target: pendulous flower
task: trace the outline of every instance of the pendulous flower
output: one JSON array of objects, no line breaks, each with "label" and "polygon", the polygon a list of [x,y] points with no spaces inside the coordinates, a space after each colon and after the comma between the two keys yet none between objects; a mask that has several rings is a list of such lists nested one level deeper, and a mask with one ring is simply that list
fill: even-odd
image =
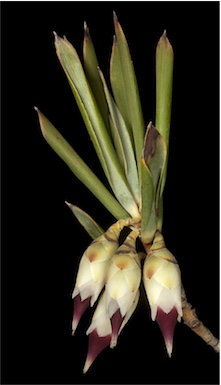
[{"label": "pendulous flower", "polygon": [[[96,358],[105,348],[109,346],[111,341],[112,335],[112,328],[110,319],[107,311],[106,304],[106,291],[104,291],[99,300],[97,305],[90,325],[86,333],[89,337],[88,346],[88,351],[84,367],[83,372],[86,373]],[[139,290],[138,290],[134,299],[133,303],[122,322],[118,335],[119,335],[126,324],[129,320],[136,308],[138,303],[139,297]]]},{"label": "pendulous flower", "polygon": [[143,274],[143,280],[147,296],[151,310],[151,316],[153,321],[156,320],[162,332],[169,357],[171,357],[173,346],[173,337],[177,319],[179,322],[182,316],[181,293],[181,276],[178,264],[175,258],[172,254],[166,247],[162,235],[157,231],[155,237],[144,263]]},{"label": "pendulous flower", "polygon": [[116,346],[119,333],[122,324],[132,306],[138,291],[141,279],[141,274],[140,261],[136,249],[136,239],[138,235],[137,231],[132,231],[127,237],[123,244],[119,247],[116,254],[112,257],[110,265],[108,269],[105,288],[106,292],[106,305],[112,328],[112,336],[110,346],[112,348]]},{"label": "pendulous flower", "polygon": [[111,257],[115,254],[119,246],[118,239],[121,231],[125,224],[130,224],[131,218],[127,220],[120,220],[108,228],[106,232],[94,240],[86,250],[81,258],[78,271],[74,290],[72,296],[74,300],[74,310],[72,326],[72,336],[74,334],[81,317],[87,308],[94,305],[104,286],[107,270],[109,266]]}]

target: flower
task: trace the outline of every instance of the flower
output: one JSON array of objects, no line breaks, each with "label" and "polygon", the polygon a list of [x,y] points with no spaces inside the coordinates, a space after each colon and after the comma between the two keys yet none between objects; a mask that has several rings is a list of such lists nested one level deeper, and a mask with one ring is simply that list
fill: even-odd
[{"label": "flower", "polygon": [[[106,291],[104,291],[99,300],[96,308],[90,325],[86,333],[89,337],[88,347],[88,351],[84,367],[83,372],[86,373],[96,358],[105,348],[109,346],[111,341],[112,335],[112,330],[111,323],[106,307]],[[131,307],[127,313],[121,325],[118,336],[122,330],[131,317],[137,306],[139,298],[139,290],[137,292]]]},{"label": "flower", "polygon": [[118,249],[116,254],[112,257],[110,265],[107,272],[107,276],[105,288],[106,292],[106,306],[111,323],[112,329],[111,348],[115,347],[117,343],[117,339],[123,322],[131,308],[137,294],[141,279],[141,271],[139,257],[136,251],[135,246],[136,239],[138,235],[136,231],[132,231],[128,236],[122,245]]},{"label": "flower", "polygon": [[114,233],[112,233],[107,236],[108,232],[106,232],[91,243],[91,245],[87,248],[82,257],[80,262],[75,286],[72,297],[74,300],[74,310],[72,326],[72,334],[74,334],[81,317],[88,306],[93,306],[99,295],[105,283],[106,272],[109,265],[110,259],[118,248],[118,240]]},{"label": "flower", "polygon": [[105,283],[106,274],[111,258],[115,253],[119,246],[118,238],[122,229],[126,226],[134,224],[135,220],[129,217],[125,219],[121,219],[109,227],[105,233],[95,239],[86,250],[81,258],[78,271],[74,290],[72,296],[74,299],[74,311],[72,325],[72,336],[74,334],[78,324],[83,314],[87,308],[95,303],[103,288]]},{"label": "flower", "polygon": [[143,280],[151,311],[151,316],[153,321],[156,320],[162,332],[168,354],[171,357],[173,346],[173,338],[176,321],[180,321],[182,315],[181,294],[181,276],[179,267],[175,258],[169,250],[165,246],[162,235],[157,231],[154,241],[144,262],[143,275]]}]

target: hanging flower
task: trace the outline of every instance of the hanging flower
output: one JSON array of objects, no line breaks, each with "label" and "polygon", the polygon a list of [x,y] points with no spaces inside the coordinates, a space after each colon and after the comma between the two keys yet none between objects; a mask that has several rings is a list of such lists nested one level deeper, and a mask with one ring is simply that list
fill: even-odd
[{"label": "hanging flower", "polygon": [[[88,351],[84,367],[83,372],[86,373],[96,358],[105,348],[109,346],[111,341],[112,335],[112,328],[111,323],[106,307],[106,291],[104,291],[99,300],[92,319],[91,324],[88,329],[86,333],[89,337],[88,347]],[[118,335],[119,335],[126,324],[129,320],[136,308],[138,303],[139,297],[139,290],[135,297],[131,307],[127,313],[121,325]]]},{"label": "hanging flower", "polygon": [[93,306],[99,295],[104,285],[107,269],[109,265],[110,259],[118,248],[118,241],[115,235],[109,231],[109,234],[107,238],[107,232],[91,243],[82,256],[79,267],[75,286],[72,297],[74,300],[74,312],[72,326],[72,334],[74,334],[81,317],[88,306]]},{"label": "hanging flower", "polygon": [[106,284],[105,288],[106,292],[106,305],[109,317],[111,321],[112,329],[112,337],[110,346],[113,348],[117,344],[117,340],[121,326],[127,314],[130,310],[134,301],[140,284],[141,276],[141,271],[139,258],[135,248],[136,239],[138,235],[136,231],[132,231],[128,236],[123,244],[119,248],[115,256],[111,259],[111,263],[108,270]]},{"label": "hanging flower", "polygon": [[107,270],[109,266],[111,257],[115,254],[119,246],[118,239],[121,231],[125,225],[129,225],[135,221],[131,218],[118,221],[108,228],[106,232],[100,236],[96,238],[86,250],[83,255],[80,262],[72,298],[74,298],[74,310],[72,326],[72,336],[74,334],[81,317],[87,308],[94,305],[104,286]]},{"label": "hanging flower", "polygon": [[151,310],[151,316],[153,321],[156,320],[162,332],[169,357],[171,356],[173,347],[173,335],[177,320],[180,321],[182,315],[181,294],[181,276],[179,267],[175,258],[165,246],[162,235],[157,231],[154,241],[144,262],[143,277],[144,284]]}]

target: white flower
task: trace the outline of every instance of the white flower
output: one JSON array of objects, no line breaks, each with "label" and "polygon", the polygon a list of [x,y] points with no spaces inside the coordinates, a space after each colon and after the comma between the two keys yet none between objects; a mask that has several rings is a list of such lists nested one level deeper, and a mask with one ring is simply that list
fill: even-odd
[{"label": "white flower", "polygon": [[151,310],[151,316],[153,321],[156,320],[160,327],[163,334],[169,356],[171,356],[173,344],[173,335],[177,319],[179,322],[182,315],[181,292],[181,276],[179,267],[175,258],[166,247],[164,247],[157,249],[156,243],[160,243],[155,241],[148,254],[145,260],[143,270],[143,279],[146,292]]},{"label": "white flower", "polygon": [[111,347],[115,347],[117,340],[122,323],[127,314],[130,310],[134,301],[140,284],[141,276],[141,271],[139,258],[135,248],[135,243],[137,235],[137,232],[132,232],[128,236],[111,261],[107,274],[107,279],[105,288],[106,292],[106,305],[109,317],[111,321],[112,329],[112,334]]},{"label": "white flower", "polygon": [[72,335],[76,328],[83,313],[89,305],[93,306],[99,295],[105,283],[105,279],[110,260],[113,255],[118,247],[118,243],[116,239],[107,239],[105,234],[98,238],[87,248],[82,257],[80,263],[77,275],[76,282],[72,297],[75,299],[74,304],[74,313],[72,325]]},{"label": "white flower", "polygon": [[[112,335],[112,328],[111,323],[106,307],[106,292],[104,291],[99,300],[96,308],[90,325],[86,333],[89,337],[88,347],[88,351],[83,371],[85,374],[96,358],[105,348],[109,346],[111,341]],[[138,303],[139,297],[139,290],[135,297],[131,307],[122,322],[118,335],[119,335],[122,330],[132,315],[136,308]]]}]

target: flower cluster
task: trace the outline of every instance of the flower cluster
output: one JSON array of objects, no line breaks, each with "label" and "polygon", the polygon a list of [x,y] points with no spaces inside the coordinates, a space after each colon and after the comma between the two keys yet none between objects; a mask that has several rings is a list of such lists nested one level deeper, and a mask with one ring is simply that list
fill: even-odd
[{"label": "flower cluster", "polygon": [[[94,240],[84,253],[81,259],[73,293],[74,303],[74,310],[72,326],[72,334],[74,334],[81,317],[86,309],[97,301],[91,323],[86,333],[89,337],[88,352],[83,372],[86,372],[100,352],[108,346],[112,348],[116,346],[119,335],[136,308],[139,298],[139,291],[142,275],[142,259],[136,248],[136,241],[140,234],[137,225],[133,226],[131,218],[127,220],[120,220],[113,225],[103,234]],[[163,334],[168,354],[171,357],[173,341],[173,337],[176,321],[181,319],[182,314],[181,299],[181,283],[179,267],[173,255],[166,249],[162,235],[157,231],[153,242],[145,258],[143,266],[143,282],[151,309],[152,320],[156,320]],[[121,245],[119,245],[119,236],[124,226],[130,226],[132,230]]]}]

